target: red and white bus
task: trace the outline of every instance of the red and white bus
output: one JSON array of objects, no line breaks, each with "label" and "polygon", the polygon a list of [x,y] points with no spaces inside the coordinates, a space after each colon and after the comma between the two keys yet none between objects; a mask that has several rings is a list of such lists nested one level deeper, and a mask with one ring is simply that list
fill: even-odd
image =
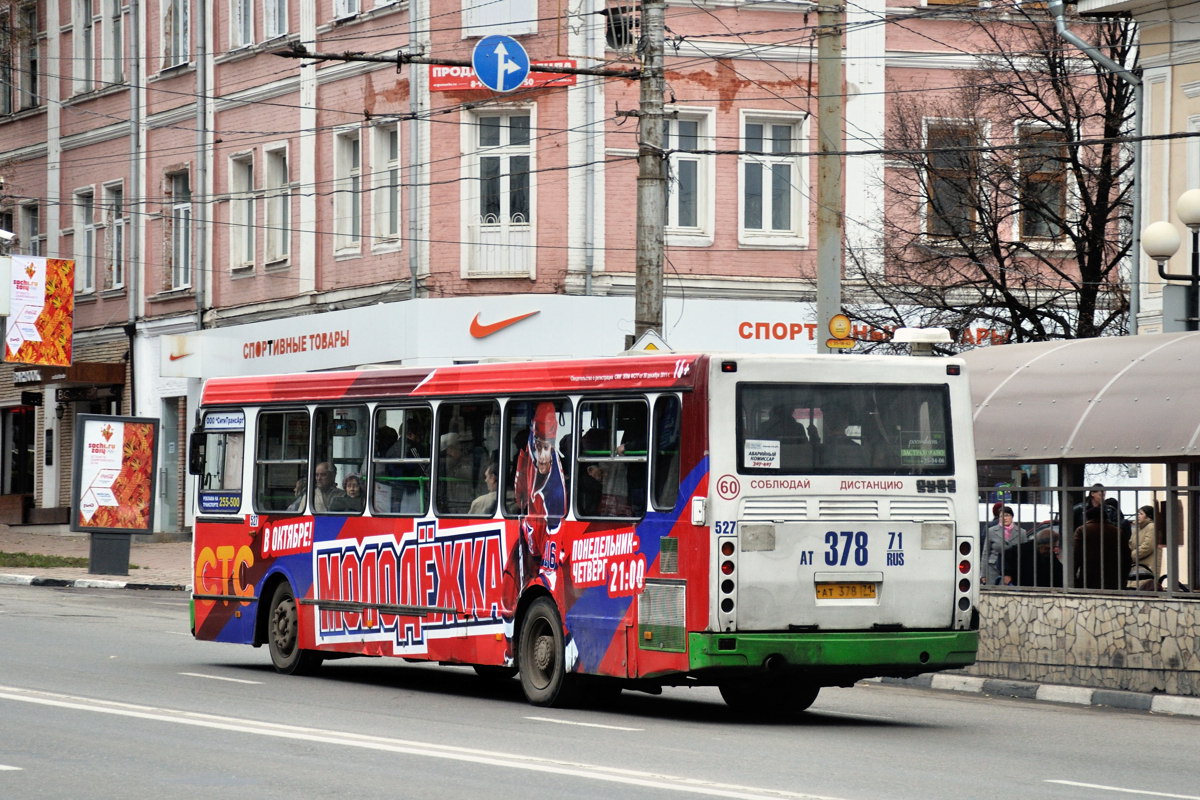
[{"label": "red and white bus", "polygon": [[517,362],[210,379],[205,385],[188,459],[198,480],[194,548],[193,630],[196,639],[267,646],[277,671],[300,674],[335,656],[388,656],[474,666],[482,675],[518,675],[529,702],[552,706],[589,687],[658,690],[665,685],[716,685],[730,706],[775,713],[805,710],[823,686],[960,667],[973,663],[978,644],[976,483],[967,380],[959,360],[915,357],[656,354],[580,360]]}]

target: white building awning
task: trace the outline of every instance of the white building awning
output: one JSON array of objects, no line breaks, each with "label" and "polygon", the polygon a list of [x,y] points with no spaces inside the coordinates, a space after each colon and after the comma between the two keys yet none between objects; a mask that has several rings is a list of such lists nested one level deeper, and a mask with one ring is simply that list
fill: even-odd
[{"label": "white building awning", "polygon": [[976,452],[981,461],[1066,461],[1098,463],[1187,461],[1200,458],[1200,331],[993,346],[964,353],[973,396]]}]

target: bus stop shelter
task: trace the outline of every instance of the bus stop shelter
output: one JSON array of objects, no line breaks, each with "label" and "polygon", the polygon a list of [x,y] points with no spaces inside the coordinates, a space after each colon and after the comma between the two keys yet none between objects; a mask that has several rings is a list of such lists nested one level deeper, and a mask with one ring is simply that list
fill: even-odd
[{"label": "bus stop shelter", "polygon": [[[1183,501],[1165,503],[1166,519],[1159,521],[1166,533],[1168,568],[1175,567],[1178,581],[1195,587],[1198,576],[1196,538],[1200,440],[1200,332],[1177,333],[1067,340],[986,347],[965,353],[973,399],[976,454],[980,462],[1059,464],[1059,476],[1082,475],[1081,465],[1130,463],[1162,465],[1164,497]],[[1059,479],[1063,493],[1057,508],[1068,509],[1079,499],[1078,486],[1068,495],[1068,480]],[[1186,564],[1175,563],[1179,545],[1186,545]],[[1186,509],[1182,519],[1173,518],[1178,508]]]}]

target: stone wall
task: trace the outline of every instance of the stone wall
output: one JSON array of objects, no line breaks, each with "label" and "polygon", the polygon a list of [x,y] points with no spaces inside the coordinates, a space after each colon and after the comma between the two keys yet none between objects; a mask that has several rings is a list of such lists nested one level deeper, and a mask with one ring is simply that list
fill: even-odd
[{"label": "stone wall", "polygon": [[1016,590],[991,589],[980,593],[981,637],[977,663],[966,672],[977,676],[1122,690],[1200,696],[1200,599],[1098,595],[1076,595],[1024,589]]}]

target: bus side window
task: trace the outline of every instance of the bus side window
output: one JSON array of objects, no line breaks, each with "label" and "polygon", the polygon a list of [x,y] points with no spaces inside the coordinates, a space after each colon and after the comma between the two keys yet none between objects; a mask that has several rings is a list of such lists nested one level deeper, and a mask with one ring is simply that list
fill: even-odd
[{"label": "bus side window", "polygon": [[321,513],[360,514],[365,508],[365,473],[367,466],[368,425],[369,413],[364,405],[317,408],[314,417],[314,446],[313,455],[315,484],[310,492],[314,512]]},{"label": "bus side window", "polygon": [[430,492],[432,414],[428,406],[405,408],[382,408],[377,411],[374,429],[374,454],[371,475],[371,506],[374,514],[394,514],[410,516],[424,516],[429,508]]},{"label": "bus side window", "polygon": [[509,449],[503,458],[501,480],[504,515],[511,516],[540,513],[550,518],[560,519],[565,514],[569,492],[571,463],[568,459],[573,447],[571,435],[573,415],[571,401],[565,398],[511,400],[505,405],[503,439]]},{"label": "bus side window", "polygon": [[580,439],[576,454],[577,470],[576,499],[579,516],[634,518],[644,515],[648,488],[649,433],[647,404],[640,399],[624,401],[585,401],[580,404]]},{"label": "bus side window", "polygon": [[437,420],[438,450],[435,463],[435,508],[439,516],[467,516],[474,501],[489,492],[485,477],[485,469],[492,461],[499,445],[499,430],[495,422],[499,415],[498,403],[486,402],[444,403],[439,406]]},{"label": "bus side window", "polygon": [[656,399],[654,407],[654,449],[652,463],[653,504],[656,509],[670,511],[674,508],[679,496],[680,440],[681,419],[679,398],[674,395],[665,395]]},{"label": "bus side window", "polygon": [[284,512],[303,513],[307,494],[308,454],[309,450],[309,416],[306,410],[259,413],[255,454],[255,510],[259,512]]}]

